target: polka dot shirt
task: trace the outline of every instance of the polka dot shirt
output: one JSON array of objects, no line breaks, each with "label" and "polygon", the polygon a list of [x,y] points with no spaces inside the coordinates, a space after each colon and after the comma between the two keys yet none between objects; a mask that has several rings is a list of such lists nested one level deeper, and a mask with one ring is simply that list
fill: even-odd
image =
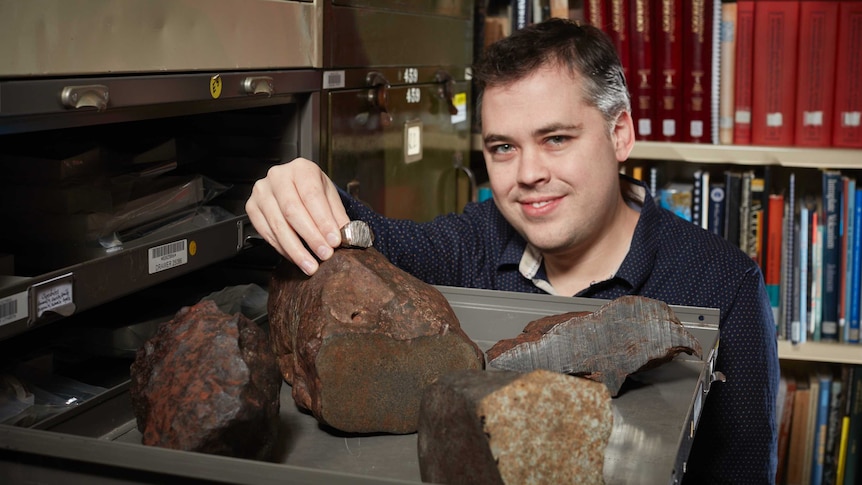
[{"label": "polka dot shirt", "polygon": [[[639,295],[665,301],[669,304],[715,308],[720,309],[720,342],[716,368],[725,374],[727,381],[713,386],[706,401],[689,459],[684,483],[774,483],[777,462],[777,429],[775,407],[779,375],[774,320],[760,269],[750,258],[726,241],[658,207],[645,189],[646,194],[629,252],[615,275],[608,280],[595,283],[575,296],[612,299],[625,295]],[[425,223],[382,218],[342,191],[342,199],[351,218],[364,220],[372,226],[376,237],[375,246],[397,266],[430,284],[546,294],[534,281],[546,279],[543,266],[530,279],[518,270],[528,245],[504,219],[492,201],[469,204],[461,214],[449,214]]]}]

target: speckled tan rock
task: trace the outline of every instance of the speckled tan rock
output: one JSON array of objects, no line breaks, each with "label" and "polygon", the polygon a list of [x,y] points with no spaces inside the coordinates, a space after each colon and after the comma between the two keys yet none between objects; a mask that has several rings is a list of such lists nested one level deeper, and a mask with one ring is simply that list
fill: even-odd
[{"label": "speckled tan rock", "polygon": [[426,390],[422,400],[418,433],[418,453],[422,481],[454,485],[505,484],[602,484],[604,456],[613,425],[610,391],[603,384],[583,378],[544,370],[536,370],[525,374],[508,371],[463,371],[446,375]]},{"label": "speckled tan rock", "polygon": [[446,298],[435,288],[398,269],[376,250],[370,249],[340,249],[309,278],[291,264],[285,263],[277,268],[271,279],[268,313],[275,351],[284,379],[292,385],[292,395],[297,405],[310,411],[320,422],[342,431],[362,433],[408,433],[416,431],[421,394],[425,387],[446,373],[462,369],[483,369],[485,355],[465,334]]},{"label": "speckled tan rock", "polygon": [[268,336],[257,324],[240,314],[230,315],[220,311],[213,301],[204,301],[191,307],[183,307],[171,321],[162,324],[155,335],[138,350],[131,368],[130,397],[143,444],[181,450],[264,460],[269,460],[277,437],[280,402],[279,393],[282,382]]}]

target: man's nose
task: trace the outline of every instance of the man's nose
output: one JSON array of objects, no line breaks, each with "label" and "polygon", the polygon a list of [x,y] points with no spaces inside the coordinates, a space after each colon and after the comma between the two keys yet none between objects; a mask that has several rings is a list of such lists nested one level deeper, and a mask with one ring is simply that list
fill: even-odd
[{"label": "man's nose", "polygon": [[518,172],[518,182],[527,185],[533,185],[545,181],[549,178],[549,172],[547,164],[545,160],[542,156],[540,150],[532,147],[523,148],[519,161]]}]

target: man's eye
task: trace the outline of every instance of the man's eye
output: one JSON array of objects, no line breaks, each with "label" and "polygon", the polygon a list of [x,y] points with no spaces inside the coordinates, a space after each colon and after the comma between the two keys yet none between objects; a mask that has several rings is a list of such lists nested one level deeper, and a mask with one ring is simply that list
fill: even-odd
[{"label": "man's eye", "polygon": [[491,148],[492,153],[503,154],[508,153],[512,151],[513,149],[512,145],[508,144],[503,144],[499,145],[496,145]]},{"label": "man's eye", "polygon": [[559,145],[565,143],[568,139],[568,137],[562,135],[558,135],[556,136],[552,136],[547,139],[550,144]]}]

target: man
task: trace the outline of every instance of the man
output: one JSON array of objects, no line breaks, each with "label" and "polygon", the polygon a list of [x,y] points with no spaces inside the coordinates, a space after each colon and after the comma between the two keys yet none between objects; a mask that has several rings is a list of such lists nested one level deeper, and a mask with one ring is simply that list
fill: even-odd
[{"label": "man", "polygon": [[303,240],[321,261],[328,259],[340,242],[339,228],[352,218],[368,221],[376,235],[375,246],[399,267],[432,284],[614,299],[627,293],[651,297],[671,304],[720,308],[720,346],[716,367],[728,380],[713,386],[706,401],[684,479],[689,483],[772,483],[775,478],[777,429],[774,413],[778,379],[778,365],[773,317],[759,268],[736,247],[660,208],[642,184],[619,174],[619,166],[629,155],[635,141],[629,98],[619,59],[607,38],[598,29],[555,18],[519,31],[490,47],[474,68],[482,126],[483,151],[494,201],[468,205],[461,215],[450,214],[424,224],[383,218],[335,187],[314,163],[300,159],[271,169],[266,178],[258,181],[246,206],[249,217],[261,235],[283,255],[312,275],[319,263],[303,245]]}]

